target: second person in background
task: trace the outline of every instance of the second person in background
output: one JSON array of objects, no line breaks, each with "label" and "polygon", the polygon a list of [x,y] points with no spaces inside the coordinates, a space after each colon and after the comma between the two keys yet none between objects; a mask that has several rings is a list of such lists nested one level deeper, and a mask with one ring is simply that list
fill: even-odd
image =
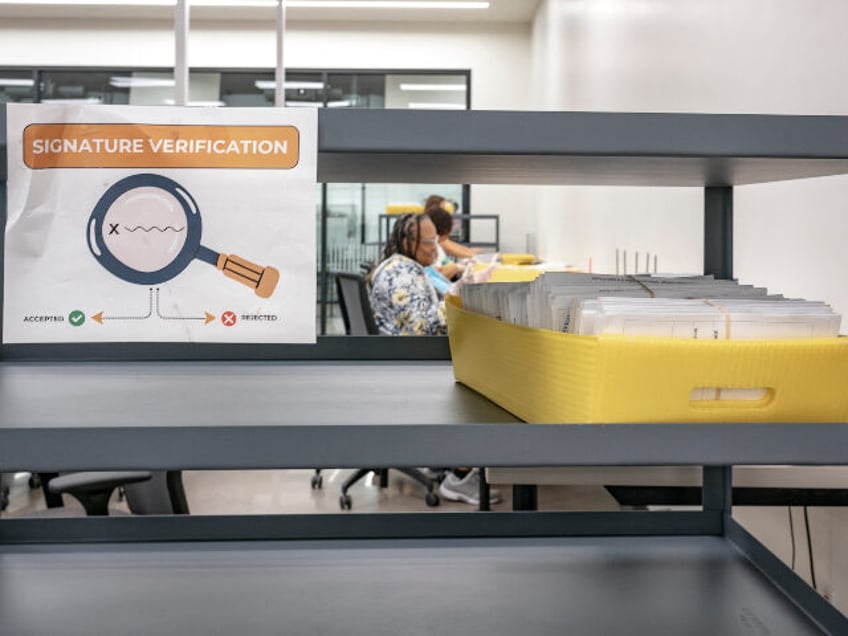
[{"label": "second person in background", "polygon": [[446,226],[444,220],[436,224],[440,239],[439,241],[440,257],[448,256],[457,259],[471,259],[480,253],[479,249],[470,247],[454,241],[449,237],[453,231],[454,220],[453,213],[458,209],[458,205],[452,200],[435,194],[428,197],[424,205],[424,214],[439,215],[444,219],[449,219],[450,225]]}]

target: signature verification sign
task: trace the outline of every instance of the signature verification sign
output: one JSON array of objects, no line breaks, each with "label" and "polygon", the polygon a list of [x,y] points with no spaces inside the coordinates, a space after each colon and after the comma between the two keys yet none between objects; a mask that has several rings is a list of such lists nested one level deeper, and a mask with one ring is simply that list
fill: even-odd
[{"label": "signature verification sign", "polygon": [[9,166],[4,285],[3,342],[187,341],[192,342],[315,342],[315,211],[317,135],[317,114],[313,111],[264,108],[226,110],[164,107],[39,105],[10,104],[7,108]]}]

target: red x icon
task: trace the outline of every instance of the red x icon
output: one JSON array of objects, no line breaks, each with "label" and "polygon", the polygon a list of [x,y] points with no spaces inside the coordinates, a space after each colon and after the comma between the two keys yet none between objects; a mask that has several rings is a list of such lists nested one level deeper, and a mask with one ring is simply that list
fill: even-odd
[{"label": "red x icon", "polygon": [[235,313],[231,311],[225,311],[221,316],[221,321],[223,325],[228,327],[236,325],[237,318]]}]

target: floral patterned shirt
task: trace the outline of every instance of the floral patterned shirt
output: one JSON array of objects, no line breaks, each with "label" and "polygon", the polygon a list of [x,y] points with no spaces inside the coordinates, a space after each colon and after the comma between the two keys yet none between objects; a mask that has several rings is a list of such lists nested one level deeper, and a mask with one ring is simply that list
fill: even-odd
[{"label": "floral patterned shirt", "polygon": [[382,335],[434,335],[446,333],[446,323],[444,302],[440,300],[423,266],[414,260],[399,254],[395,254],[378,265],[371,277],[371,301],[377,325]]}]

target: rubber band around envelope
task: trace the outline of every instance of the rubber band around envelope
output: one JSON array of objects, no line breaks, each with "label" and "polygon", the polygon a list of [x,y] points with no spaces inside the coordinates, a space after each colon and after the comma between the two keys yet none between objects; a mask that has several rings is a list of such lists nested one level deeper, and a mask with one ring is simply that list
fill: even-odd
[{"label": "rubber band around envelope", "polygon": [[731,320],[729,312],[726,306],[711,301],[707,299],[702,299],[704,303],[711,306],[716,308],[721,311],[724,317],[725,325],[725,339],[731,339]]},{"label": "rubber band around envelope", "polygon": [[643,282],[632,275],[628,275],[627,278],[641,286],[649,295],[650,298],[655,298],[655,292]]},{"label": "rubber band around envelope", "polygon": [[[731,335],[731,321],[729,312],[725,306],[711,301],[707,299],[702,299],[704,303],[718,309],[723,314],[725,322],[725,339],[730,339]],[[715,388],[715,400],[721,400],[721,388]]]}]

